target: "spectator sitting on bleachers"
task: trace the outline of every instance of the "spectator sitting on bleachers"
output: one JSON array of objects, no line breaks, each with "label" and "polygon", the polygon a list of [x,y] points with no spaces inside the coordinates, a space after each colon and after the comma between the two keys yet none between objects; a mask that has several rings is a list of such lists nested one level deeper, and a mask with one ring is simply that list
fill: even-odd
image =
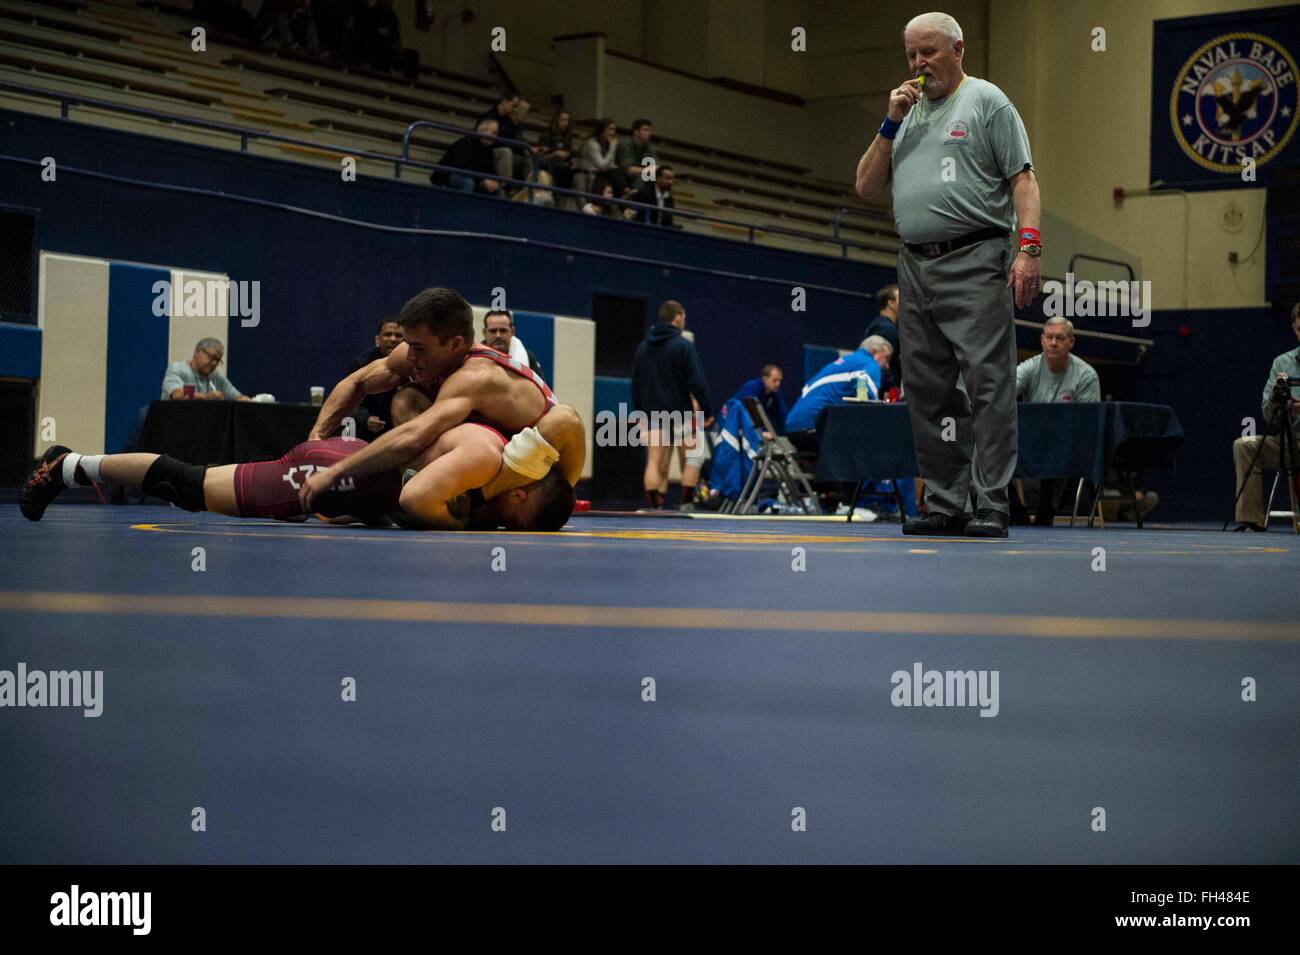
[{"label": "spectator sitting on bleachers", "polygon": [[878,335],[889,341],[894,350],[889,369],[885,370],[882,380],[882,392],[888,393],[891,388],[901,387],[902,378],[901,347],[897,322],[898,318],[899,293],[898,286],[892,284],[884,287],[877,292],[878,316],[868,325],[863,337]]},{"label": "spectator sitting on bleachers", "polygon": [[484,333],[483,344],[520,362],[541,376],[543,372],[542,365],[515,334],[515,326],[512,313],[507,309],[494,309],[486,313],[484,320]]},{"label": "spectator sitting on bleachers", "polygon": [[[1062,317],[1052,317],[1044,325],[1039,339],[1043,352],[1019,363],[1016,369],[1016,394],[1018,399],[1029,402],[1100,402],[1100,388],[1097,373],[1088,363],[1072,354],[1075,338],[1072,322]],[[1058,479],[1046,479],[1039,481],[1023,480],[1022,485],[1028,498],[1036,488],[1038,501],[1035,523],[1039,526],[1053,526],[1058,499],[1064,483]],[[1013,481],[1009,493],[1010,523],[1024,525],[1029,523],[1026,503],[1017,492]]]},{"label": "spectator sitting on bleachers", "polygon": [[759,377],[746,381],[733,396],[731,400],[740,401],[748,397],[757,397],[761,405],[779,435],[785,433],[788,410],[785,400],[780,391],[784,373],[778,366],[769,363],[763,366]]},{"label": "spectator sitting on bleachers", "polygon": [[368,32],[371,20],[370,11],[366,0],[327,0],[324,10],[318,11],[318,28],[324,45],[336,55],[338,62],[350,66],[364,65],[368,59],[373,38]]},{"label": "spectator sitting on bleachers", "polygon": [[241,0],[193,0],[191,9],[196,19],[215,24],[235,35],[250,41],[258,39],[258,23],[249,12],[242,9]]},{"label": "spectator sitting on bleachers", "polygon": [[644,223],[669,227],[674,227],[671,211],[676,207],[672,192],[675,174],[671,166],[663,165],[657,167],[657,174],[653,179],[644,183],[641,188],[628,197],[630,200],[652,206],[657,206],[654,210],[628,207],[625,216]]},{"label": "spectator sitting on bleachers", "polygon": [[493,157],[493,141],[476,134],[497,135],[497,121],[487,115],[478,121],[476,133],[464,136],[452,143],[439,161],[441,165],[486,175],[478,177],[442,170],[434,170],[430,176],[432,184],[467,192],[479,192],[496,196],[502,195],[499,183],[491,177],[495,172]]},{"label": "spectator sitting on bleachers", "polygon": [[[498,128],[496,135],[506,139],[523,140],[523,134],[515,119],[515,112],[522,100],[518,93],[507,91],[502,93],[496,105],[483,114],[484,119],[490,118],[497,121]],[[492,154],[495,165],[495,173],[502,178],[526,179],[531,165],[523,151],[523,147],[509,146],[497,143],[493,145]]]},{"label": "spectator sitting on bleachers", "polygon": [[264,0],[258,19],[263,41],[273,34],[280,52],[304,53],[312,57],[317,57],[321,54],[315,17],[310,0]]},{"label": "spectator sitting on bleachers", "polygon": [[616,154],[619,143],[615,120],[607,118],[599,121],[593,135],[585,141],[580,151],[577,162],[577,170],[584,175],[584,181],[577,186],[581,190],[601,194],[601,189],[597,187],[602,177],[613,185],[612,172],[616,167],[617,159]]},{"label": "spectator sitting on bleachers", "polygon": [[603,200],[590,200],[583,205],[581,211],[588,214],[622,219],[622,208],[613,201],[614,187],[607,177],[602,175],[597,177],[591,191],[603,197]]},{"label": "spectator sitting on bleachers", "polygon": [[216,369],[221,364],[224,354],[224,346],[220,340],[213,338],[204,338],[197,343],[191,360],[175,362],[169,366],[163,378],[161,399],[166,400],[186,400],[191,399],[206,400],[249,400]]},{"label": "spectator sitting on bleachers", "polygon": [[565,189],[573,189],[574,175],[574,132],[572,128],[571,115],[567,110],[558,110],[554,115],[547,131],[541,135],[539,140],[540,158],[551,175],[555,185]]},{"label": "spectator sitting on bleachers", "polygon": [[371,69],[380,72],[389,72],[395,69],[411,80],[417,80],[419,55],[415,49],[402,49],[399,18],[393,9],[393,0],[378,0],[363,13],[358,12],[358,28],[362,50]]},{"label": "spectator sitting on bleachers", "polygon": [[[365,395],[352,417],[357,421],[357,435],[377,436],[390,428],[392,423],[391,405],[394,391]],[[348,374],[358,371],[378,359],[387,357],[403,339],[402,327],[394,316],[387,316],[378,323],[373,347],[354,356]]]},{"label": "spectator sitting on bleachers", "polygon": [[644,159],[649,158],[657,162],[657,152],[651,141],[653,127],[650,120],[641,118],[634,121],[632,129],[633,134],[631,139],[622,141],[618,146],[616,166],[610,170],[611,178],[619,195],[625,195],[640,188]]},{"label": "spectator sitting on bleachers", "polygon": [[887,340],[879,336],[870,336],[863,340],[857,350],[826,365],[815,374],[804,387],[800,398],[790,410],[786,418],[786,433],[792,444],[801,451],[815,451],[819,446],[819,437],[816,430],[822,409],[857,394],[859,381],[865,381],[867,396],[870,400],[879,400],[882,371],[889,367],[893,349]]}]

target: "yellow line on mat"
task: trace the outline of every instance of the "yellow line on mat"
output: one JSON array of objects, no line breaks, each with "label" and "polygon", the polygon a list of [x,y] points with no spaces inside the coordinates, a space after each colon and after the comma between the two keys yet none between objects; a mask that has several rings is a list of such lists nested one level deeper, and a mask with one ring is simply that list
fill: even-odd
[{"label": "yellow line on mat", "polygon": [[783,631],[837,633],[969,635],[1030,637],[1287,642],[1300,641],[1300,624],[1289,621],[1251,623],[1229,620],[1039,616],[948,613],[809,611],[696,607],[679,608],[554,604],[493,603],[258,596],[214,596],[64,592],[0,592],[0,611],[61,614],[287,619],[309,619],[585,627],[607,630],[671,630]]},{"label": "yellow line on mat", "polygon": [[[1087,550],[1036,548],[1032,550],[995,549],[1022,542],[991,539],[845,535],[839,536],[766,532],[730,533],[723,531],[650,529],[631,529],[620,531],[588,531],[566,530],[559,533],[528,532],[418,533],[349,533],[348,528],[309,524],[297,526],[320,528],[315,532],[285,532],[281,522],[250,522],[237,526],[216,525],[143,523],[131,525],[131,529],[161,533],[248,538],[261,537],[293,542],[322,540],[392,544],[399,539],[407,542],[480,544],[486,539],[509,539],[516,542],[578,545],[578,538],[609,540],[642,540],[726,545],[735,548],[780,544],[823,544],[854,548],[875,543],[910,545],[941,542],[945,551],[961,545],[994,548],[991,553],[1037,557],[1087,554]],[[1222,546],[1219,551],[1169,549],[1124,551],[1121,543],[1110,545],[1114,550],[1134,558],[1161,556],[1197,556],[1288,553],[1283,547],[1204,545],[1198,547]],[[934,549],[912,548],[905,553],[932,555],[943,551]]]}]

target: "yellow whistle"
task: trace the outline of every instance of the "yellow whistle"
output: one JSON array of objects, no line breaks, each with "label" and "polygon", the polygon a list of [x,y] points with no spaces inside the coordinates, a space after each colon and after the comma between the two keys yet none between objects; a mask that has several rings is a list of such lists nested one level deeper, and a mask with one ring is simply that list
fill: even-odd
[{"label": "yellow whistle", "polygon": [[924,90],[926,75],[922,74],[917,77],[918,83],[918,89]]}]

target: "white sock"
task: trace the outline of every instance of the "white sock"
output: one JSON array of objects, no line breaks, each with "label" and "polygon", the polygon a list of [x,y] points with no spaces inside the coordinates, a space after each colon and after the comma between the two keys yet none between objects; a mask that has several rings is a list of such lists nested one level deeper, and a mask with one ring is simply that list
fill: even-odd
[{"label": "white sock", "polygon": [[[76,484],[89,485],[100,480],[100,466],[104,455],[81,455],[71,451],[64,459],[62,466],[62,476],[64,485],[70,487]],[[79,465],[85,481],[77,473]]]},{"label": "white sock", "polygon": [[77,483],[75,475],[78,462],[82,459],[82,455],[70,451],[65,457],[62,464],[62,479],[63,483],[66,487],[70,487]]},{"label": "white sock", "polygon": [[90,484],[101,481],[100,472],[100,468],[104,455],[85,455],[81,456],[79,461],[80,469],[86,480],[85,482],[78,482]]}]

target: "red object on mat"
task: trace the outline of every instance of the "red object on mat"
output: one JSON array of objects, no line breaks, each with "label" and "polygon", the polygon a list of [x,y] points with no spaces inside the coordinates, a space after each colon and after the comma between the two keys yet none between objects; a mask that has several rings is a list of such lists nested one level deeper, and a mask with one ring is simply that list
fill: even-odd
[{"label": "red object on mat", "polygon": [[574,505],[574,512],[587,512],[591,510],[591,502],[588,500],[576,499]]}]

